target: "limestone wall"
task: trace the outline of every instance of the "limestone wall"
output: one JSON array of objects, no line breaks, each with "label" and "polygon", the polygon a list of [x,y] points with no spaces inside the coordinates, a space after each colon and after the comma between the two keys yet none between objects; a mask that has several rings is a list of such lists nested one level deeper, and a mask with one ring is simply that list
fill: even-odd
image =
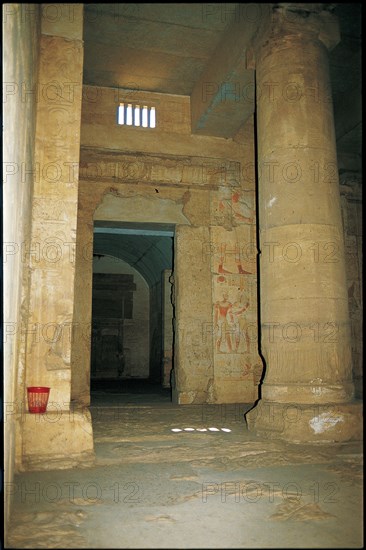
[{"label": "limestone wall", "polygon": [[[3,4],[3,45],[4,49],[3,70],[3,98],[4,130],[6,137],[3,143],[4,218],[3,222],[4,232],[4,362],[6,366],[4,373],[5,428],[4,433],[5,453],[4,457],[5,483],[12,483],[15,466],[15,452],[16,438],[19,447],[21,436],[17,413],[22,409],[17,390],[24,376],[24,351],[21,347],[24,343],[28,298],[28,283],[27,252],[29,248],[31,216],[31,206],[33,191],[33,171],[35,140],[35,123],[37,99],[36,88],[38,68],[38,44],[40,28],[39,6],[34,4]],[[8,498],[5,505],[6,520],[8,520],[11,502]]]},{"label": "limestone wall", "polygon": [[[174,263],[176,310],[175,372],[179,403],[228,402],[253,402],[257,397],[258,369],[262,369],[257,349],[256,252],[254,157],[252,120],[232,139],[190,135],[189,97],[170,96],[133,91],[133,101],[157,106],[157,129],[148,129],[119,126],[115,120],[119,102],[128,101],[121,90],[83,86],[80,177],[76,271],[77,300],[85,322],[90,318],[91,263],[82,253],[93,241],[93,220],[173,224],[175,228]],[[83,358],[73,363],[74,375],[81,380],[88,371],[88,351],[85,343]],[[86,394],[85,385],[77,390],[80,396]],[[227,303],[222,305],[225,294]]]},{"label": "limestone wall", "polygon": [[362,399],[363,391],[363,364],[362,360],[363,354],[362,322],[363,318],[362,271],[362,186],[361,177],[354,173],[345,173],[340,176],[340,186],[342,213],[345,244],[346,268],[351,330],[353,376],[355,387],[355,396]]}]

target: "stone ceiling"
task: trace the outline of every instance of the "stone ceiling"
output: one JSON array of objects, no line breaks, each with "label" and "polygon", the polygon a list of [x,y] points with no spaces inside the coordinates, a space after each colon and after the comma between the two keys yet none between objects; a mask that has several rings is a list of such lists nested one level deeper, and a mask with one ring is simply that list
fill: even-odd
[{"label": "stone ceiling", "polygon": [[[263,4],[216,3],[134,4],[84,4],[84,84],[99,86],[191,96],[202,93],[198,87],[203,77],[214,73],[216,66],[222,64],[217,78],[222,82],[230,79],[230,73],[250,81],[254,73],[243,69],[243,53],[259,23]],[[324,9],[334,12],[339,18],[341,40],[330,53],[330,68],[335,117],[339,169],[344,172],[361,171],[361,3],[337,3],[333,4],[296,4],[304,9]],[[148,278],[158,277],[159,269],[167,267],[167,258],[171,253],[171,238],[164,236],[151,236],[148,231],[145,236],[96,236],[97,251],[119,256],[128,261],[127,257],[134,249],[136,253],[129,263],[141,263],[134,266]],[[254,109],[254,105],[238,119],[238,104],[216,114],[213,123],[207,122],[204,113],[192,113],[192,132],[231,137]],[[140,252],[151,254],[156,248],[161,249],[154,261],[153,273],[149,275],[140,259]],[[237,17],[237,9],[248,24],[235,28]],[[164,257],[159,266],[160,251]],[[220,126],[224,133],[217,133]],[[293,8],[294,4],[282,4]],[[227,120],[233,122],[224,127]],[[228,67],[225,73],[225,60]]]},{"label": "stone ceiling", "polygon": [[161,224],[128,224],[105,222],[95,222],[94,237],[94,254],[99,255],[106,255],[121,259],[126,262],[138,271],[144,278],[150,287],[161,282],[162,271],[166,269],[172,269],[173,261],[173,245],[174,227],[168,226]]},{"label": "stone ceiling", "polygon": [[225,32],[232,20],[232,12],[236,4],[226,4],[225,12],[212,16],[205,13],[205,4],[142,4],[85,4],[84,27],[85,55],[84,64],[84,78],[85,84],[116,87],[182,95],[190,95],[195,84],[223,38]]},{"label": "stone ceiling", "polygon": [[[123,3],[119,4],[85,4],[84,23],[84,84],[192,96],[202,76],[211,72],[216,63],[225,53],[225,48],[229,48],[228,65],[234,59],[236,43],[241,57],[260,21],[263,8],[267,9],[271,4],[205,3],[149,3]],[[338,146],[340,157],[340,169],[357,168],[361,153],[361,3],[307,4],[288,4],[281,4],[287,7],[300,6],[305,9],[333,11],[340,19],[341,42],[330,52],[330,64]],[[231,137],[239,125],[244,122],[249,113],[243,114],[244,121],[237,120],[223,132],[222,137]],[[197,125],[191,130],[199,132],[202,125],[203,113],[197,113]],[[208,124],[200,133],[215,134],[215,125]],[[233,115],[229,110],[215,118],[219,123]],[[236,20],[240,23],[238,38],[234,37]],[[221,72],[219,77],[223,82],[230,77]],[[244,71],[235,66],[235,70],[242,75]],[[250,73],[242,78],[250,78]]]}]

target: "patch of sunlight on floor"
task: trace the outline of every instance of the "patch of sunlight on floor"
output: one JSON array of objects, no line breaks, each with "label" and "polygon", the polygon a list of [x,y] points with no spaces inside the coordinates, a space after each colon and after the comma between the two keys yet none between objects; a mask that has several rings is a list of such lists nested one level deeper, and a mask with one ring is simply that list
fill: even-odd
[{"label": "patch of sunlight on floor", "polygon": [[200,432],[208,432],[206,431],[215,432],[220,432],[220,429],[221,429],[222,432],[227,432],[225,433],[231,432],[231,429],[227,428],[218,428],[214,427],[206,428],[194,428],[188,427],[183,429],[179,428],[172,428],[171,431],[174,432],[183,432],[183,431],[187,432],[191,432],[195,431]]}]

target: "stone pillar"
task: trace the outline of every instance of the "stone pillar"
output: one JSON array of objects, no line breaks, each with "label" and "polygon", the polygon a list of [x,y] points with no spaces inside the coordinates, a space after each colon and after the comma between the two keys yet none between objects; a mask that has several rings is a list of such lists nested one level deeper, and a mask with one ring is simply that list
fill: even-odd
[{"label": "stone pillar", "polygon": [[90,406],[90,376],[92,329],[92,294],[93,272],[93,216],[95,205],[83,200],[83,182],[79,181],[79,187],[78,214],[75,253],[75,271],[74,294],[73,325],[71,356],[71,400],[83,406]]},{"label": "stone pillar", "polygon": [[[70,465],[70,456],[87,453],[93,450],[92,432],[89,411],[70,413],[71,363],[75,266],[75,243],[77,219],[82,84],[83,66],[83,4],[63,5],[42,4],[41,14],[40,61],[37,94],[37,110],[33,200],[32,209],[32,229],[30,249],[24,252],[29,259],[31,272],[29,314],[27,328],[25,386],[49,386],[51,390],[47,415],[42,418],[42,425],[34,422],[34,415],[24,414],[23,439],[23,463],[27,469],[40,462],[46,467],[47,459],[64,460]],[[24,387],[24,400],[28,399]]]},{"label": "stone pillar", "polygon": [[184,225],[177,225],[175,240],[174,280],[175,292],[175,313],[176,317],[174,353],[174,377],[172,397],[174,403],[183,404],[198,404],[210,402],[214,374],[213,370],[212,349],[212,340],[204,336],[207,325],[211,327],[212,306],[210,261],[209,256],[202,253],[209,240],[209,229],[205,227],[195,227]]},{"label": "stone pillar", "polygon": [[309,441],[342,441],[359,438],[361,434],[360,410],[353,400],[350,330],[335,136],[330,84],[327,47],[334,46],[337,40],[337,27],[329,13],[301,12],[301,4],[298,10],[291,12],[279,5],[273,7],[256,44],[257,136],[259,192],[261,335],[261,349],[266,365],[260,401],[247,415],[248,427],[260,436],[283,439],[294,442]]}]

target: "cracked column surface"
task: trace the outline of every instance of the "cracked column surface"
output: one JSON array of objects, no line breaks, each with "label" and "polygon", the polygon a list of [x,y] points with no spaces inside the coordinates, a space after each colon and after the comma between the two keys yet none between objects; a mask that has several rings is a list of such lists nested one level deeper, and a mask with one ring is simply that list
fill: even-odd
[{"label": "cracked column surface", "polygon": [[278,6],[264,24],[260,38],[256,44],[257,130],[259,192],[261,337],[261,349],[266,365],[259,404],[247,414],[248,427],[259,435],[270,438],[282,438],[293,442],[310,441],[342,441],[361,438],[361,407],[353,401],[354,387],[352,380],[350,332],[335,135],[327,49],[337,44],[338,27],[330,13],[290,12]]}]

